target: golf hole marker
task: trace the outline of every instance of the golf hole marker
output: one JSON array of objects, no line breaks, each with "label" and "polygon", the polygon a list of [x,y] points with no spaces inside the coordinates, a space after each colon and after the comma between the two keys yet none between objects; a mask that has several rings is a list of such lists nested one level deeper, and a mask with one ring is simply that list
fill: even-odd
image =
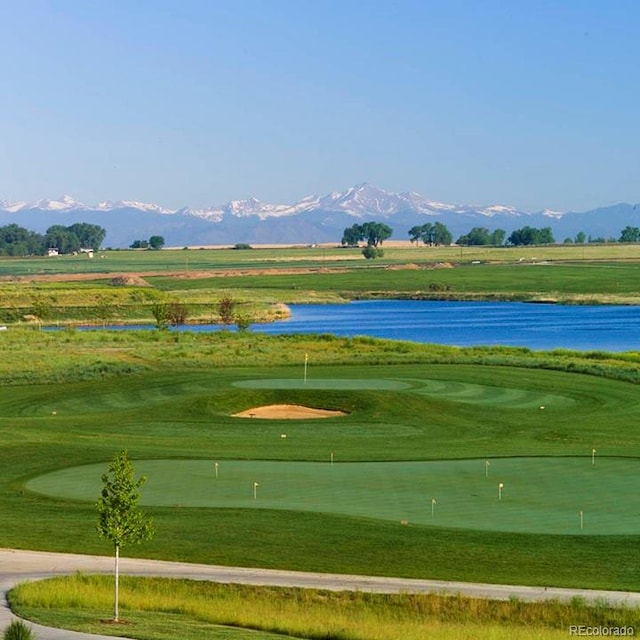
[{"label": "golf hole marker", "polygon": [[504,482],[503,484],[502,482],[498,484],[498,496],[500,502],[502,499],[502,491],[504,487]]},{"label": "golf hole marker", "polygon": [[259,483],[258,482],[254,482],[253,485],[253,499],[256,500],[257,498],[257,489],[259,485]]}]

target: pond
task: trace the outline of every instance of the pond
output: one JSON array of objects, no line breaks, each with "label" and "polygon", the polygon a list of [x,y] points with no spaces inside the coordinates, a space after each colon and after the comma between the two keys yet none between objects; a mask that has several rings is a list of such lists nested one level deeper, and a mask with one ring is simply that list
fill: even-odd
[{"label": "pond", "polygon": [[[631,351],[640,350],[640,307],[615,305],[566,305],[502,302],[419,301],[412,300],[381,300],[377,301],[359,301],[346,304],[290,305],[292,316],[287,320],[266,324],[251,325],[251,330],[271,334],[294,333],[328,333],[340,336],[366,336],[460,346],[487,345],[519,346],[539,350],[562,348],[574,350]],[[179,330],[198,331],[210,331],[220,329],[215,325],[184,326]]]}]

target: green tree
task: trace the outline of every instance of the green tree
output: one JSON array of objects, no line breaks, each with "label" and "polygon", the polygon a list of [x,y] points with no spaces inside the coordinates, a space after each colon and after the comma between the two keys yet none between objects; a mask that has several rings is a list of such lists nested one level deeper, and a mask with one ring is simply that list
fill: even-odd
[{"label": "green tree", "polygon": [[130,246],[129,248],[134,249],[147,249],[149,246],[149,242],[146,240],[135,240]]},{"label": "green tree", "polygon": [[250,315],[245,313],[237,313],[235,316],[235,322],[236,326],[239,331],[243,332],[247,331],[250,327],[252,323],[252,319]]},{"label": "green tree", "polygon": [[90,248],[96,251],[99,249],[106,235],[106,231],[102,226],[82,222],[84,223],[75,223],[68,227],[67,230],[78,238],[82,248],[86,249]]},{"label": "green tree", "polygon": [[374,259],[379,257],[383,257],[384,253],[384,249],[378,248],[371,244],[367,244],[367,246],[362,250],[362,254],[367,260]]},{"label": "green tree", "polygon": [[216,306],[216,310],[222,324],[227,325],[233,324],[237,302],[231,295],[226,294],[220,298]]},{"label": "green tree", "polygon": [[367,244],[376,247],[383,244],[384,240],[388,239],[392,235],[393,231],[391,227],[383,223],[371,222],[365,222],[362,226],[362,232],[364,237],[367,241]]},{"label": "green tree", "polygon": [[366,222],[361,225],[355,224],[344,230],[341,242],[342,245],[356,246],[361,240],[366,240],[368,245],[375,247],[383,244],[383,242],[391,236],[393,232],[392,228],[385,224],[371,221]]},{"label": "green tree", "polygon": [[65,254],[76,252],[81,248],[81,242],[76,234],[69,230],[69,228],[62,225],[53,225],[46,230],[45,235],[45,241],[46,247],[54,247],[59,249],[60,253]]},{"label": "green tree", "polygon": [[30,231],[14,223],[0,227],[0,255],[16,256],[37,255],[43,255],[45,252],[45,243],[42,235]]},{"label": "green tree", "polygon": [[167,329],[169,325],[170,321],[169,314],[169,304],[165,302],[158,302],[152,305],[151,311],[154,318],[156,322],[156,329]]},{"label": "green tree", "polygon": [[434,240],[436,245],[443,245],[447,246],[451,245],[452,241],[452,236],[445,224],[437,221],[434,225]]},{"label": "green tree", "polygon": [[506,231],[502,229],[495,229],[491,234],[491,240],[490,244],[496,246],[501,246],[504,242],[506,235]]},{"label": "green tree", "polygon": [[364,239],[364,236],[362,226],[357,224],[355,224],[350,227],[344,229],[343,236],[341,242],[342,246],[357,246],[360,241]]},{"label": "green tree", "polygon": [[622,230],[619,240],[619,242],[624,243],[634,243],[640,241],[640,228],[636,227],[628,226]]},{"label": "green tree", "polygon": [[158,235],[154,235],[149,238],[148,244],[151,249],[158,250],[162,248],[165,244],[165,240],[163,236]]},{"label": "green tree", "polygon": [[582,244],[586,243],[586,236],[584,232],[581,231],[576,234],[574,242],[578,244]]},{"label": "green tree", "polygon": [[168,304],[167,309],[167,315],[169,323],[173,326],[177,326],[185,324],[188,317],[188,307],[179,301],[173,301]]},{"label": "green tree", "polygon": [[432,246],[443,245],[450,245],[452,242],[452,236],[446,225],[440,222],[434,223],[426,223],[422,225],[412,227],[409,232],[411,242],[416,242],[421,239],[424,244]]},{"label": "green tree", "polygon": [[547,244],[551,244],[555,242],[552,231],[550,227],[545,227],[541,229],[526,226],[512,232],[508,239],[509,244],[517,246],[532,245]]},{"label": "green tree", "polygon": [[410,228],[408,233],[410,238],[410,242],[413,243],[415,242],[417,244],[422,238],[422,230],[424,225],[416,225]]},{"label": "green tree", "polygon": [[482,227],[474,227],[466,234],[462,236],[457,240],[457,244],[468,246],[479,246],[491,244],[491,238],[489,229]]},{"label": "green tree", "polygon": [[153,520],[142,512],[138,506],[140,498],[139,489],[146,481],[146,477],[142,476],[136,481],[132,463],[128,458],[126,451],[122,451],[114,457],[108,468],[108,472],[102,475],[103,490],[96,504],[98,515],[97,530],[100,537],[106,538],[113,544],[115,563],[114,621],[119,621],[119,561],[120,549],[128,544],[138,544],[153,537],[154,533]]},{"label": "green tree", "polygon": [[540,229],[538,233],[536,244],[551,244],[555,243],[555,241],[551,227],[547,226]]}]

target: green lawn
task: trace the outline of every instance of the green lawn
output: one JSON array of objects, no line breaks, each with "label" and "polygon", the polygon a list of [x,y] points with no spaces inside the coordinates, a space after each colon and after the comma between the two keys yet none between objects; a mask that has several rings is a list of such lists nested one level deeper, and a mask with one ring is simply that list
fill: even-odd
[{"label": "green lawn", "polygon": [[[139,460],[135,468],[148,479],[141,504],[149,506],[172,506],[208,508],[278,509],[345,515],[438,527],[529,533],[599,535],[640,534],[640,498],[635,481],[640,470],[640,459],[597,458],[597,462],[586,455],[580,458],[506,458],[427,462],[370,462],[350,463],[332,462],[336,452],[331,451],[324,462],[173,460]],[[27,489],[48,496],[94,501],[101,488],[100,478],[104,464],[69,468],[37,477],[25,484]],[[294,440],[281,435],[283,449],[297,446]]]},{"label": "green lawn", "polygon": [[[389,270],[385,269],[353,269],[340,273],[303,273],[280,275],[262,275],[226,276],[223,282],[225,287],[277,291],[285,301],[288,291],[338,292],[346,297],[356,297],[378,293],[424,292],[424,295],[479,296],[531,299],[536,297],[597,296],[639,296],[640,262],[586,263],[572,264],[469,264],[450,269]],[[220,278],[205,278],[186,281],[158,276],[148,278],[149,282],[160,289],[170,291],[213,288],[220,285]]]},{"label": "green lawn", "polygon": [[[171,487],[178,467],[202,469],[206,477],[192,479],[203,496],[219,461],[220,484],[236,464],[250,470],[230,488],[225,502],[189,507],[183,489],[162,504],[149,504],[159,531],[151,543],[126,549],[126,554],[189,561],[322,571],[566,586],[636,589],[640,586],[640,539],[632,513],[634,460],[640,457],[640,398],[637,384],[623,380],[637,378],[638,364],[631,354],[539,354],[521,349],[457,349],[374,340],[227,334],[182,336],[159,333],[8,333],[2,337],[0,371],[5,381],[0,399],[0,546],[109,554],[109,546],[96,536],[92,493],[113,454],[126,447],[135,465],[150,476],[143,493],[153,503],[154,477],[165,475]],[[271,420],[234,418],[231,414],[261,405],[282,403],[341,410],[348,415],[324,420]],[[82,496],[45,496],[30,490],[37,477],[85,465],[96,465],[82,478],[89,492]],[[318,473],[346,473],[338,493],[335,485],[318,486]],[[302,381],[303,353],[310,353],[309,382]],[[360,505],[372,477],[379,490]],[[152,460],[171,473],[145,471]],[[341,489],[358,481],[361,489],[350,495]],[[293,469],[313,470],[303,483]],[[503,501],[497,501],[498,482],[504,482]],[[337,493],[345,495],[340,510],[335,507]],[[549,524],[537,529],[538,513]],[[539,504],[555,491],[553,504]],[[394,471],[393,489],[388,495],[391,467]],[[591,465],[591,449],[597,449],[596,465]],[[297,483],[296,496],[283,492]],[[473,487],[462,482],[465,474],[472,478]],[[260,483],[255,502],[252,482]],[[486,479],[484,460],[492,461]],[[528,523],[514,528],[515,517]],[[594,476],[606,482],[589,485]]]}]

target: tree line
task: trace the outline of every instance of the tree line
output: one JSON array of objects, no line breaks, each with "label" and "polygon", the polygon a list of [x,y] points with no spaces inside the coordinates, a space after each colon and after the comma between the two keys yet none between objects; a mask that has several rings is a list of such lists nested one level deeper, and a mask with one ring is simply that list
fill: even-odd
[{"label": "tree line", "polygon": [[70,253],[77,252],[81,249],[90,249],[97,251],[100,247],[106,235],[106,230],[100,226],[87,223],[76,223],[70,226],[54,225],[48,228],[43,235],[29,230],[13,223],[8,225],[0,227],[0,255],[11,256],[45,255],[49,248],[56,248],[61,253]]},{"label": "tree line", "polygon": [[[489,230],[485,227],[474,227],[467,233],[460,236],[454,244],[462,246],[501,246],[505,244],[512,246],[544,245],[556,243],[551,227],[538,228],[529,226],[525,226],[515,230],[507,237],[506,231],[502,229]],[[366,259],[382,256],[382,250],[379,248],[383,241],[391,237],[393,230],[385,223],[367,222],[361,225],[355,224],[345,229],[340,243],[344,246],[359,246],[360,242],[366,241],[366,245],[362,252]],[[408,233],[411,243],[422,243],[431,246],[448,246],[453,244],[453,237],[446,225],[440,222],[422,224],[410,228]],[[640,228],[628,226],[621,231],[619,239],[596,237],[587,237],[584,232],[578,232],[574,238],[564,238],[563,244],[572,244],[616,242],[624,243],[640,242]]]}]

